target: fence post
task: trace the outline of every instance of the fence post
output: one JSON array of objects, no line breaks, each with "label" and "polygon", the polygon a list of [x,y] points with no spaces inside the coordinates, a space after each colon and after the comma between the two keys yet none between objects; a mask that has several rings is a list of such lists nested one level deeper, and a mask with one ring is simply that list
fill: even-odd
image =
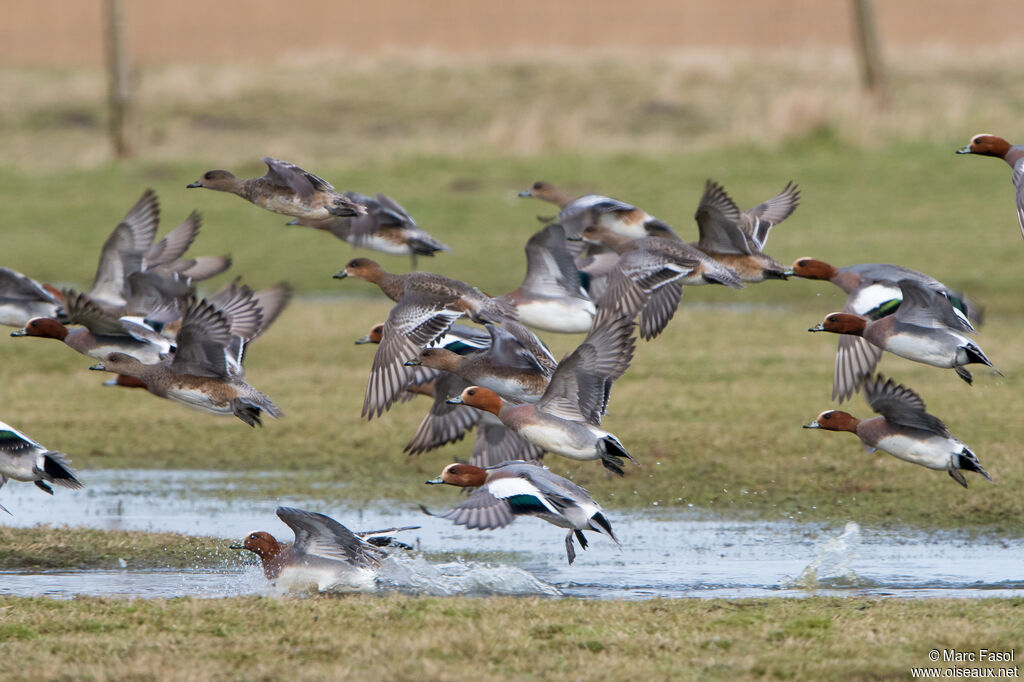
[{"label": "fence post", "polygon": [[128,89],[128,69],[123,38],[122,5],[121,0],[105,0],[104,7],[106,18],[106,48],[108,79],[108,102],[109,134],[114,153],[117,158],[127,158],[131,153],[126,131],[127,118],[130,101]]},{"label": "fence post", "polygon": [[873,4],[873,0],[852,0],[854,13],[858,53],[864,86],[874,99],[878,107],[883,110],[888,107],[889,99],[885,69],[876,24]]}]

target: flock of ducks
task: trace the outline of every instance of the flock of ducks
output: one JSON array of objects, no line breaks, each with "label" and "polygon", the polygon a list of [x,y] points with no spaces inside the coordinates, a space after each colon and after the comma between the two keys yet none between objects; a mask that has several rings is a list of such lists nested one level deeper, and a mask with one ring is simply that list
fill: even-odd
[{"label": "flock of ducks", "polygon": [[[799,206],[799,187],[789,182],[776,197],[741,211],[722,186],[709,180],[696,212],[699,240],[688,244],[667,223],[630,204],[601,195],[573,196],[547,182],[537,182],[519,195],[555,203],[560,212],[526,243],[527,271],[521,287],[495,298],[466,283],[428,272],[390,273],[370,258],[353,258],[333,277],[365,280],[395,302],[386,319],[356,343],[376,344],[362,410],[365,419],[379,418],[394,404],[423,394],[433,402],[405,451],[416,455],[458,440],[476,426],[477,440],[470,462],[450,464],[431,482],[473,489],[463,502],[439,516],[471,529],[495,530],[526,514],[568,529],[564,544],[570,565],[575,559],[574,539],[587,548],[586,529],[618,542],[608,518],[587,491],[540,464],[545,453],[599,463],[612,475],[622,476],[633,458],[619,438],[601,426],[614,383],[627,371],[640,340],[653,341],[672,320],[685,286],[718,285],[735,288],[768,280],[795,277],[830,281],[848,294],[845,306],[809,330],[839,333],[832,398],[843,402],[860,390],[877,417],[862,420],[840,410],[825,411],[805,427],[853,432],[868,446],[931,469],[944,470],[966,488],[965,470],[992,481],[974,453],[951,433],[913,390],[875,373],[883,352],[954,371],[968,384],[973,380],[966,364],[993,365],[970,336],[981,315],[976,303],[926,274],[889,264],[834,265],[804,257],[787,267],[763,251],[771,230]],[[256,292],[237,280],[200,300],[194,285],[230,268],[231,258],[186,256],[202,224],[196,212],[157,242],[160,205],[148,189],[104,242],[93,284],[87,291],[58,290],[5,267],[0,269],[0,323],[17,328],[11,336],[52,338],[97,361],[91,368],[117,375],[106,383],[135,388],[212,414],[234,416],[253,427],[282,413],[271,399],[248,383],[242,366],[247,346],[264,332],[290,301],[292,289],[284,283]],[[285,161],[263,157],[269,171],[261,178],[241,179],[224,170],[210,170],[187,187],[231,192],[261,207],[358,246],[415,258],[449,249],[420,228],[397,200],[338,191],[323,179]],[[275,580],[289,566],[372,573],[384,556],[381,546],[405,546],[385,534],[406,528],[355,534],[322,514],[282,507],[276,513],[295,533],[295,544],[284,546],[263,530],[248,535],[241,546],[261,558],[266,576]],[[49,450],[15,428],[0,422],[0,480],[30,481],[52,495],[51,484],[82,487],[65,454]],[[959,152],[1002,157],[1012,166],[1018,217],[1024,234],[1024,150],[992,135],[977,135]],[[558,362],[532,330],[587,334],[577,348]]]}]

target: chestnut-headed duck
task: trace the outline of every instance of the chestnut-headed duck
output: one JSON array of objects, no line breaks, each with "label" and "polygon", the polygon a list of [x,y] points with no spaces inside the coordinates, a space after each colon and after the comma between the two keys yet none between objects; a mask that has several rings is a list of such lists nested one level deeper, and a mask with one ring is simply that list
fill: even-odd
[{"label": "chestnut-headed duck", "polygon": [[[972,375],[963,365],[975,363],[993,366],[981,349],[964,334],[974,330],[964,316],[957,313],[948,299],[917,281],[904,279],[897,283],[901,291],[901,303],[893,314],[874,320],[857,314],[839,312],[828,315],[822,323],[808,330],[813,332],[822,331],[861,336],[877,347],[914,361],[942,368],[953,368],[964,381],[972,383]],[[853,356],[852,369],[855,377],[866,377],[873,373],[880,355]]]},{"label": "chestnut-headed duck", "polygon": [[485,327],[492,338],[488,348],[465,354],[459,354],[440,347],[423,348],[416,357],[405,362],[406,366],[423,366],[455,374],[470,384],[489,388],[507,400],[514,402],[537,402],[543,395],[556,368],[557,364],[547,347],[529,330],[516,322],[508,320],[500,326],[488,323]]},{"label": "chestnut-headed duck", "polygon": [[864,392],[870,406],[880,417],[861,420],[845,412],[832,410],[824,412],[803,428],[818,428],[836,431],[848,431],[856,434],[868,448],[882,450],[900,459],[936,470],[946,470],[953,479],[966,488],[968,484],[960,470],[977,472],[991,482],[991,478],[981,465],[975,454],[963,443],[954,437],[940,419],[926,412],[925,404],[913,390],[878,375],[865,383]]},{"label": "chestnut-headed duck", "polygon": [[188,188],[203,188],[233,193],[254,204],[272,212],[305,220],[325,220],[335,216],[343,217],[365,215],[367,210],[363,205],[341,194],[327,181],[291,163],[270,157],[262,157],[261,161],[267,165],[268,171],[264,176],[250,179],[242,179],[225,170],[210,170],[203,174],[200,179],[186,186]]},{"label": "chestnut-headed duck", "polygon": [[[805,257],[796,260],[787,274],[797,277],[830,281],[849,295],[841,312],[865,316],[873,321],[894,313],[902,300],[902,293],[896,282],[902,279],[914,280],[946,297],[957,311],[971,320],[980,322],[983,311],[976,303],[961,293],[953,290],[926,274],[900,266],[888,264],[860,264],[837,268],[821,260]],[[855,392],[866,375],[860,373],[864,367],[875,367],[883,351],[862,337],[844,334],[840,337],[836,356],[832,398],[843,402]]]},{"label": "chestnut-headed duck", "polygon": [[579,460],[600,460],[605,468],[617,475],[623,475],[622,458],[635,462],[616,436],[600,428],[601,416],[605,414],[612,384],[629,366],[635,347],[632,321],[625,317],[610,317],[605,321],[600,314],[585,341],[559,363],[541,399],[536,403],[517,405],[508,403],[490,389],[473,385],[449,402],[469,405],[495,414],[501,422],[543,450]]},{"label": "chestnut-headed duck", "polygon": [[101,360],[111,353],[118,352],[132,356],[144,364],[156,364],[174,348],[172,342],[148,326],[120,318],[97,305],[88,295],[66,290],[64,294],[64,308],[68,325],[83,325],[72,330],[56,319],[43,317],[32,319],[20,330],[11,333],[11,337],[32,337],[57,339],[81,354]]},{"label": "chestnut-headed duck", "polygon": [[502,528],[512,523],[516,516],[536,516],[559,527],[570,529],[565,540],[568,563],[572,564],[575,558],[574,535],[579,541],[582,549],[587,549],[588,542],[582,531],[589,530],[608,535],[618,546],[619,542],[602,510],[585,489],[539,465],[518,461],[510,461],[486,468],[460,463],[448,464],[437,479],[426,480],[426,484],[447,484],[460,487],[472,487],[477,488],[464,502],[439,516],[471,529],[488,530]]},{"label": "chestnut-headed duck", "polygon": [[637,238],[652,236],[678,239],[677,235],[669,225],[635,206],[603,195],[591,194],[576,197],[547,181],[538,181],[533,184],[530,189],[520,192],[519,197],[531,197],[554,203],[561,210],[553,221],[562,225],[568,235],[577,235],[587,226],[593,224],[602,225],[626,237]]},{"label": "chestnut-headed duck", "polygon": [[22,328],[32,319],[38,317],[59,319],[62,315],[60,292],[41,284],[21,273],[7,267],[0,267],[0,325]]},{"label": "chestnut-headed duck", "polygon": [[568,248],[565,229],[559,224],[551,224],[531,236],[525,248],[527,263],[526,275],[521,286],[502,297],[516,306],[520,321],[532,327],[558,333],[584,333],[589,330],[596,312],[596,307],[580,283],[580,274]]},{"label": "chestnut-headed duck", "polygon": [[956,151],[957,154],[974,154],[1001,158],[1008,163],[1012,169],[1011,181],[1015,188],[1017,217],[1022,234],[1024,237],[1024,145],[1012,145],[1003,138],[989,134],[978,134],[973,137],[968,145]]},{"label": "chestnut-headed duck", "polygon": [[230,306],[219,308],[208,300],[196,301],[187,309],[176,339],[176,347],[173,357],[164,357],[159,363],[146,365],[123,353],[111,353],[90,369],[122,374],[140,379],[150,393],[211,413],[221,415],[234,415],[251,426],[261,425],[262,411],[275,418],[282,416],[279,410],[268,397],[248,384],[241,373],[240,360],[231,361],[233,337],[239,336],[248,340],[260,326],[262,318],[258,304],[252,297],[252,291],[242,291],[243,295]]},{"label": "chestnut-headed duck", "polygon": [[354,192],[343,192],[344,196],[364,206],[368,212],[364,215],[344,218],[336,217],[319,221],[295,219],[288,225],[301,225],[327,232],[344,241],[355,246],[395,255],[409,255],[415,270],[418,256],[432,256],[439,251],[451,251],[447,246],[419,227],[405,208],[394,199],[382,194],[376,194],[376,199]]},{"label": "chestnut-headed duck", "polygon": [[584,229],[580,237],[584,241],[605,246],[621,254],[614,268],[624,275],[624,279],[608,277],[598,306],[611,307],[624,314],[640,314],[640,336],[646,340],[651,340],[663,331],[679,306],[684,286],[696,286],[708,284],[720,284],[736,289],[743,287],[743,282],[738,274],[695,247],[680,241],[651,237],[639,239],[626,239],[602,226],[592,225]]},{"label": "chestnut-headed duck", "polygon": [[372,588],[375,572],[388,554],[379,547],[392,545],[410,549],[410,547],[382,534],[420,528],[415,526],[360,533],[355,533],[327,515],[282,506],[277,508],[276,514],[294,533],[295,539],[292,545],[281,544],[267,531],[254,531],[248,534],[241,545],[231,545],[231,549],[247,549],[259,557],[266,578],[271,581],[280,580],[290,586],[315,582],[321,591],[339,587]]},{"label": "chestnut-headed duck", "polygon": [[[10,425],[0,422],[0,488],[10,479],[25,482],[32,482],[41,490],[52,495],[53,491],[48,482],[72,489],[78,489],[83,487],[70,466],[70,460],[65,454],[48,449]],[[1,505],[0,510],[9,511]]]},{"label": "chestnut-headed duck", "polygon": [[786,279],[786,267],[763,251],[771,228],[786,219],[797,207],[800,194],[797,186],[790,181],[776,197],[742,212],[721,185],[708,179],[695,215],[700,237],[695,246],[740,275],[744,282],[756,283],[768,279]]}]

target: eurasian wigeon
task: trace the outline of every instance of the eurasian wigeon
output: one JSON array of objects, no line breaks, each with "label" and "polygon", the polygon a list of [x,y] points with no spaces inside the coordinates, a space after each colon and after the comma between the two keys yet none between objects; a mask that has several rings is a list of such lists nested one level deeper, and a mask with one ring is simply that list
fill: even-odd
[{"label": "eurasian wigeon", "polygon": [[95,304],[89,296],[68,290],[64,292],[64,308],[68,325],[83,325],[73,330],[54,318],[41,317],[32,319],[20,330],[11,333],[11,337],[32,337],[57,339],[81,354],[101,360],[111,353],[118,352],[132,356],[144,364],[158,363],[172,348],[172,342],[154,330],[143,325],[124,321]]},{"label": "eurasian wigeon", "polygon": [[[38,488],[51,495],[53,491],[47,482],[73,489],[84,487],[70,467],[70,460],[65,454],[50,450],[6,423],[0,422],[0,487],[4,486],[8,479],[34,483]],[[10,512],[0,504],[0,509]]]},{"label": "eurasian wigeon", "polygon": [[832,410],[824,412],[803,428],[818,428],[836,431],[848,431],[857,435],[868,448],[882,450],[900,459],[936,470],[946,470],[953,479],[966,488],[968,484],[960,470],[973,471],[992,481],[973,452],[963,443],[954,437],[940,419],[926,412],[925,404],[914,391],[879,375],[865,383],[864,390],[867,401],[873,410],[882,416],[861,420],[845,412]]},{"label": "eurasian wigeon", "polygon": [[515,305],[520,321],[535,328],[560,333],[583,333],[589,330],[597,309],[580,282],[580,275],[567,245],[565,228],[558,224],[551,224],[531,236],[525,248],[527,263],[527,271],[521,286],[502,297]]},{"label": "eurasian wigeon", "polygon": [[470,384],[489,388],[504,398],[516,402],[537,402],[543,395],[556,368],[557,364],[547,347],[530,331],[516,322],[508,320],[501,325],[487,324],[486,328],[491,337],[491,342],[487,348],[464,354],[460,354],[441,347],[430,347],[422,349],[416,357],[405,362],[406,366],[424,366],[455,374]]},{"label": "eurasian wigeon", "polygon": [[38,317],[59,319],[62,315],[60,292],[41,284],[21,273],[7,267],[0,267],[0,325],[22,328],[32,319]]},{"label": "eurasian wigeon", "polygon": [[[362,533],[355,533],[326,515],[283,506],[277,508],[276,514],[294,533],[295,539],[292,545],[281,544],[267,531],[255,531],[248,534],[241,545],[231,545],[231,549],[247,549],[259,557],[266,578],[271,581],[280,581],[294,587],[301,583],[316,583],[320,590],[342,587],[371,588],[376,570],[388,554],[378,547],[391,545],[410,548],[380,534],[420,528],[415,526]],[[374,536],[372,542],[365,540],[365,536]]]},{"label": "eurasian wigeon", "polygon": [[408,385],[411,369],[403,364],[409,359],[416,357],[420,349],[431,345],[448,330],[455,321],[465,314],[477,321],[498,321],[509,318],[515,320],[515,308],[507,302],[491,298],[470,285],[433,273],[414,272],[403,275],[389,273],[372,260],[357,257],[348,263],[334,278],[357,277],[377,284],[385,294],[397,302],[389,313],[381,333],[381,340],[373,360],[361,414],[369,420],[382,414],[395,402]]},{"label": "eurasian wigeon", "polygon": [[596,224],[605,226],[617,233],[630,238],[654,236],[678,239],[678,237],[669,225],[635,206],[603,195],[592,194],[576,197],[546,181],[538,181],[533,184],[530,189],[520,192],[519,197],[534,197],[554,204],[561,209],[553,221],[562,225],[568,235],[577,235],[589,225]]},{"label": "eurasian wigeon", "polygon": [[334,279],[357,278],[377,285],[383,293],[394,301],[399,302],[408,294],[414,293],[422,295],[464,313],[477,322],[499,322],[504,319],[517,319],[516,309],[511,303],[488,296],[475,287],[440,274],[416,271],[402,274],[388,272],[375,261],[365,258],[356,258],[348,262],[344,268],[334,275]]},{"label": "eurasian wigeon", "polygon": [[110,353],[99,363],[89,368],[135,377],[143,381],[150,393],[214,414],[235,416],[251,426],[262,425],[260,416],[263,411],[274,418],[282,414],[269,398],[248,384],[241,374],[240,361],[234,362],[229,359],[233,337],[251,338],[262,322],[259,307],[250,291],[225,309],[206,300],[195,302],[187,309],[176,339],[176,348],[172,358],[164,358],[159,363],[146,365],[123,353]]},{"label": "eurasian wigeon", "polygon": [[635,462],[616,436],[600,428],[601,417],[606,411],[611,385],[629,366],[635,347],[632,321],[624,317],[610,318],[602,322],[600,314],[584,342],[560,362],[539,402],[520,405],[509,404],[493,391],[485,387],[471,386],[450,402],[470,405],[495,414],[501,422],[543,450],[578,460],[600,460],[605,468],[617,475],[623,475],[622,458]]},{"label": "eurasian wigeon", "polygon": [[184,254],[195,240],[201,227],[201,216],[194,212],[161,239],[154,242],[159,225],[159,203],[153,190],[146,190],[115,228],[102,246],[96,274],[87,295],[98,306],[114,315],[143,315],[162,322],[180,316],[180,310],[175,304],[191,293],[191,283],[219,274],[232,264],[229,257],[214,257],[186,258]]},{"label": "eurasian wigeon", "polygon": [[722,186],[709,179],[695,214],[700,237],[695,246],[724,265],[738,273],[744,282],[754,283],[769,279],[785,279],[786,268],[776,260],[763,252],[771,228],[786,219],[797,207],[800,194],[797,186],[791,182],[775,197],[750,209],[741,211]]},{"label": "eurasian wigeon", "polygon": [[[849,295],[841,312],[865,316],[873,321],[894,313],[902,300],[902,293],[896,282],[901,279],[914,280],[946,297],[956,309],[972,320],[981,321],[982,309],[961,293],[953,290],[926,274],[900,266],[888,264],[860,264],[837,268],[821,260],[805,257],[796,260],[787,274],[803,278],[830,281]],[[836,356],[832,398],[843,402],[855,392],[866,375],[861,373],[866,367],[875,367],[883,351],[862,337],[844,334],[840,337]]]},{"label": "eurasian wigeon", "polygon": [[[963,333],[974,330],[966,318],[957,313],[948,299],[917,281],[904,279],[897,283],[901,291],[901,302],[896,312],[877,320],[849,313],[833,313],[827,316],[822,323],[808,330],[813,332],[822,331],[861,336],[877,347],[911,360],[938,367],[951,368],[967,383],[972,383],[972,374],[962,366],[975,363],[993,366],[981,349]],[[879,359],[879,353],[868,356],[853,356],[852,371],[855,376],[863,377],[872,374]]]},{"label": "eurasian wigeon", "polygon": [[427,480],[426,484],[447,484],[460,487],[476,487],[475,491],[464,502],[439,516],[471,529],[488,530],[502,528],[512,523],[516,516],[536,516],[559,527],[570,529],[565,540],[568,563],[572,564],[575,558],[574,535],[579,541],[582,549],[587,549],[588,543],[582,531],[589,530],[608,535],[618,546],[619,542],[601,508],[583,488],[539,465],[517,461],[509,461],[487,468],[460,463],[448,464],[438,478]]},{"label": "eurasian wigeon", "polygon": [[451,251],[447,246],[419,227],[405,208],[394,199],[382,194],[377,194],[375,199],[355,192],[343,192],[344,196],[366,208],[366,215],[345,218],[337,217],[316,221],[296,219],[287,224],[305,226],[327,232],[352,245],[394,255],[410,255],[414,270],[417,263],[417,256],[432,256],[439,251]]},{"label": "eurasian wigeon", "polygon": [[[743,281],[737,273],[695,247],[680,241],[651,237],[639,239],[628,239],[614,233],[602,226],[592,225],[584,229],[580,237],[584,241],[605,246],[621,254],[614,268],[637,286],[627,285],[633,293],[623,290],[624,281],[616,279],[619,285],[612,285],[609,278],[598,303],[602,307],[613,307],[616,311],[631,315],[640,314],[640,335],[646,340],[651,340],[663,331],[679,306],[684,286],[718,284],[737,289],[743,287]],[[636,297],[642,295],[643,303],[639,310],[635,310]]]},{"label": "eurasian wigeon", "polygon": [[[470,384],[463,379],[449,372],[417,364],[399,399],[405,400],[420,395],[431,398],[432,406],[422,420],[413,437],[403,450],[410,455],[417,455],[460,440],[473,428],[477,427],[477,436],[469,463],[484,466],[511,459],[537,461],[543,456],[542,451],[505,426],[492,415],[465,405],[448,404],[447,400],[460,394]],[[487,332],[455,323],[432,347],[463,355],[490,348],[491,337]],[[383,333],[383,323],[372,328],[370,334],[355,343],[380,343]]]},{"label": "eurasian wigeon", "polygon": [[1015,188],[1017,217],[1022,234],[1024,237],[1024,145],[1012,145],[1003,138],[988,134],[978,134],[973,137],[968,145],[956,151],[957,154],[973,154],[999,157],[1008,163],[1012,169],[1011,180]]},{"label": "eurasian wigeon", "polygon": [[268,171],[264,176],[250,179],[242,179],[225,170],[210,170],[203,174],[200,179],[186,186],[188,188],[205,188],[233,193],[254,204],[272,212],[305,220],[325,220],[335,216],[357,216],[366,214],[365,207],[341,194],[327,181],[291,163],[270,157],[264,157],[260,160],[267,165]]}]

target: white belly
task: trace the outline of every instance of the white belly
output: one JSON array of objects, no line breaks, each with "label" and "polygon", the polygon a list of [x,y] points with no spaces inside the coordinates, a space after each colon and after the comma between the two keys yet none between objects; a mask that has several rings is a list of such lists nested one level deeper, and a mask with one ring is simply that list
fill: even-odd
[{"label": "white belly", "polygon": [[933,436],[923,441],[902,435],[894,435],[883,438],[878,442],[876,447],[902,460],[921,465],[931,469],[946,470],[953,454],[962,450],[963,446],[959,441],[939,436]]},{"label": "white belly", "polygon": [[937,339],[921,338],[916,336],[912,337],[904,334],[896,334],[888,339],[886,346],[886,350],[905,358],[938,367],[949,368],[954,366],[955,353],[951,354],[949,348],[948,337],[944,336]]},{"label": "white belly", "polygon": [[23,328],[33,317],[55,317],[57,305],[40,302],[29,304],[0,304],[0,325],[18,328]]},{"label": "white belly", "polygon": [[383,238],[378,235],[366,235],[368,236],[352,237],[346,240],[355,246],[390,254],[395,255],[408,255],[412,252],[407,243],[397,243],[391,240]]},{"label": "white belly", "polygon": [[590,330],[591,325],[596,309],[592,302],[580,299],[564,298],[528,302],[517,306],[519,321],[529,326],[546,331],[561,333],[584,333]]},{"label": "white belly", "polygon": [[563,430],[552,425],[541,424],[527,426],[520,429],[520,434],[529,441],[547,451],[573,459],[587,461],[601,458],[596,445],[596,441],[600,436],[588,438],[574,438],[572,434],[568,434]]}]

